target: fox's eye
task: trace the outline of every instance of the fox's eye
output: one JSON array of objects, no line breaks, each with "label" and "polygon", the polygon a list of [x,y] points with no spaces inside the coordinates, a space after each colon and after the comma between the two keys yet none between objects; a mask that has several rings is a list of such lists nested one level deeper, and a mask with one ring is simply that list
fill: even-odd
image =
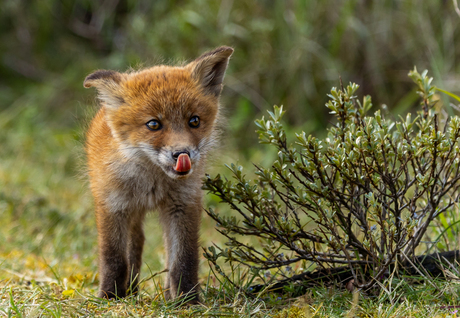
[{"label": "fox's eye", "polygon": [[195,128],[199,127],[200,123],[200,120],[198,116],[193,116],[189,121],[189,126],[193,128]]},{"label": "fox's eye", "polygon": [[150,121],[146,123],[146,126],[149,128],[147,129],[154,130],[158,130],[162,127],[160,122],[157,120],[150,120]]}]

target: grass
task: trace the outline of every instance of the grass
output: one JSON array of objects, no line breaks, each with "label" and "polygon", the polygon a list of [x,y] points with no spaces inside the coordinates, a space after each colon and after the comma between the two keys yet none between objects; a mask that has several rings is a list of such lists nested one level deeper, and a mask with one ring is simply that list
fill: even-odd
[{"label": "grass", "polygon": [[294,299],[281,299],[272,295],[261,295],[260,297],[248,298],[241,293],[231,295],[232,301],[224,301],[226,291],[220,287],[205,285],[202,292],[203,304],[189,307],[183,306],[181,300],[170,302],[164,301],[160,282],[153,281],[145,282],[142,291],[139,295],[113,301],[102,300],[93,296],[96,287],[94,277],[81,277],[74,275],[69,277],[59,279],[50,277],[46,280],[39,281],[27,278],[3,280],[0,285],[0,315],[11,317],[141,317],[149,316],[160,317],[195,317],[199,316],[220,317],[360,317],[457,317],[457,309],[455,308],[460,290],[458,283],[432,280],[430,284],[422,281],[408,283],[407,280],[393,280],[391,289],[389,282],[385,282],[377,296],[372,297],[333,288],[320,287],[311,289],[307,295]]},{"label": "grass", "polygon": [[[202,304],[190,307],[181,306],[183,300],[165,301],[163,291],[165,256],[160,234],[147,235],[142,274],[143,281],[140,294],[115,301],[102,300],[95,297],[98,288],[96,232],[92,202],[80,165],[82,154],[81,129],[56,127],[40,119],[40,111],[25,99],[0,113],[0,157],[0,209],[2,224],[0,228],[0,316],[11,317],[118,317],[122,316],[191,317],[201,316],[218,317],[405,317],[456,317],[456,309],[447,307],[457,305],[460,298],[460,285],[456,280],[444,281],[408,278],[383,282],[373,297],[325,286],[311,289],[306,295],[298,298],[280,297],[276,294],[264,293],[251,297],[220,279],[203,260],[200,270]],[[214,223],[208,218],[203,218],[202,235],[202,246],[209,246],[212,242],[222,246],[224,240],[214,229]],[[155,214],[149,216],[145,225],[147,233],[161,233]],[[456,228],[448,230],[450,242],[458,246]],[[211,173],[221,172],[223,166],[216,164],[211,169]],[[207,197],[205,205],[216,205],[215,198]],[[223,159],[233,161],[232,155],[223,153]],[[452,216],[442,222],[450,225]],[[457,272],[452,272],[455,278],[460,277]],[[84,117],[75,119],[84,122]],[[234,275],[242,275],[236,270]]]}]

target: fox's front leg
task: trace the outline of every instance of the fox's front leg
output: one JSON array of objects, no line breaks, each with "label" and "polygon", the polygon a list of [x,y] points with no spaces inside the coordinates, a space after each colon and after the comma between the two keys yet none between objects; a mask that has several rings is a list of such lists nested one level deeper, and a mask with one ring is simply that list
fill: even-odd
[{"label": "fox's front leg", "polygon": [[167,295],[170,299],[183,295],[187,295],[188,300],[193,303],[198,301],[198,268],[199,264],[198,251],[198,245],[201,208],[201,200],[199,199],[188,203],[176,202],[172,201],[170,205],[165,207],[161,210],[161,220],[164,230],[164,236],[167,249],[168,270]]},{"label": "fox's front leg", "polygon": [[132,220],[130,227],[129,240],[129,249],[128,253],[129,259],[129,266],[128,270],[129,280],[128,286],[132,293],[137,293],[138,289],[138,285],[141,265],[142,265],[142,255],[144,242],[145,240],[143,228],[143,223],[144,215],[141,216]]},{"label": "fox's front leg", "polygon": [[97,206],[96,211],[98,231],[99,257],[99,268],[100,290],[98,297],[103,298],[126,297],[128,278],[128,266],[127,251],[128,225],[126,221],[126,215],[121,212],[111,212],[106,210],[104,206]]}]

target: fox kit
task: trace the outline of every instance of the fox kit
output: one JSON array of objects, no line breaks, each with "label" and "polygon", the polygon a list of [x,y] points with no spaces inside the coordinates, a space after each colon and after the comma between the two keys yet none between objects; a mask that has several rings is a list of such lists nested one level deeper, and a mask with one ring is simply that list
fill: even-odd
[{"label": "fox kit", "polygon": [[128,292],[136,292],[144,243],[143,222],[147,210],[158,210],[164,233],[164,242],[166,246],[168,275],[166,293],[169,298],[187,294],[194,303],[198,300],[198,236],[201,214],[201,179],[204,173],[206,156],[216,141],[216,127],[219,116],[219,101],[224,75],[233,49],[229,47],[220,47],[202,55],[184,67],[157,66],[139,71],[120,73],[114,71],[98,70],[85,78],[84,87],[96,87],[101,104],[100,109],[91,123],[87,135],[86,148],[91,190],[94,197],[98,232],[100,289],[99,298],[125,297]]}]

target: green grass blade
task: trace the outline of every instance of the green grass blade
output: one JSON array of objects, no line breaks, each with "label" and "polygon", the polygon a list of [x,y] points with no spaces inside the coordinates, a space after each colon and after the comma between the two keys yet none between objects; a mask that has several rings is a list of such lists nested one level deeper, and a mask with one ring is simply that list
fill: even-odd
[{"label": "green grass blade", "polygon": [[451,97],[460,102],[460,97],[452,93],[445,90],[441,89],[437,87],[436,86],[436,90],[441,92]]}]

